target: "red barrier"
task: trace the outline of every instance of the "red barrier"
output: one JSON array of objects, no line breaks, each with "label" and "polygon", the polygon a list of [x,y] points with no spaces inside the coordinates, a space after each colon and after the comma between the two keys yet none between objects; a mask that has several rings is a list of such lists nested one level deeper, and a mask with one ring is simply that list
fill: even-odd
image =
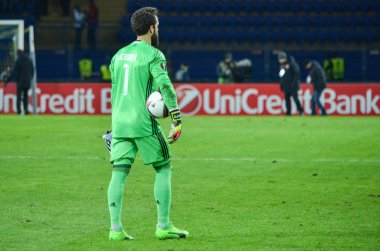
[{"label": "red barrier", "polygon": [[[175,86],[180,107],[184,115],[283,115],[285,108],[283,96],[277,84],[244,84],[228,85],[206,84],[177,84]],[[37,85],[37,101],[38,113],[47,114],[107,114],[111,113],[110,94],[110,84],[98,83],[90,84],[76,83],[46,83]],[[323,93],[321,99],[325,104],[328,114],[337,115],[380,115],[380,84],[331,84]],[[11,84],[5,88],[0,85],[0,113],[16,113],[16,104],[15,85]],[[310,85],[303,85],[298,95],[307,115],[311,113],[310,104],[312,89]],[[293,103],[293,113],[297,112]]]}]

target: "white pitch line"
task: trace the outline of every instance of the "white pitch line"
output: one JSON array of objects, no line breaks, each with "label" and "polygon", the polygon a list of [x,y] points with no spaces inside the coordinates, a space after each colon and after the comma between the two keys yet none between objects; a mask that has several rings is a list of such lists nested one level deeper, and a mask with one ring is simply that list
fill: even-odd
[{"label": "white pitch line", "polygon": [[250,158],[246,157],[238,158],[223,158],[225,157],[219,158],[183,158],[179,157],[179,158],[174,157],[173,160],[181,160],[202,161],[266,161],[273,162],[271,161],[282,162],[365,162],[376,163],[380,163],[380,159],[311,159],[307,160],[291,159],[274,158],[270,159],[264,158]]},{"label": "white pitch line", "polygon": [[[270,158],[272,159],[264,158],[260,158],[240,157],[232,158],[220,157],[222,158],[214,157],[191,158],[183,157],[173,157],[172,160],[185,161],[246,161],[253,162],[257,161],[272,162],[274,161],[279,162],[342,162],[361,163],[359,162],[374,163],[380,163],[380,159],[314,159],[304,160],[296,159]],[[46,159],[56,159],[77,160],[104,160],[104,157],[90,156],[24,156],[0,155],[0,159],[37,159],[41,160]]]},{"label": "white pitch line", "polygon": [[76,160],[97,160],[104,159],[100,157],[88,156],[77,157],[71,156],[0,156],[0,159],[64,159],[71,160],[69,159]]}]

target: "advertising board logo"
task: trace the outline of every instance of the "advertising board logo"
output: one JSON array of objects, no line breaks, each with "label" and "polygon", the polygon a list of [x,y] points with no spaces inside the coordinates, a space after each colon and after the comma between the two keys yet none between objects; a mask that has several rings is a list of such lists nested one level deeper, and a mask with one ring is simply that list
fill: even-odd
[{"label": "advertising board logo", "polygon": [[202,97],[198,89],[193,86],[189,85],[181,85],[176,88],[177,99],[178,97],[179,109],[180,109],[182,114],[185,115],[189,116],[194,115],[199,111],[202,106]]}]

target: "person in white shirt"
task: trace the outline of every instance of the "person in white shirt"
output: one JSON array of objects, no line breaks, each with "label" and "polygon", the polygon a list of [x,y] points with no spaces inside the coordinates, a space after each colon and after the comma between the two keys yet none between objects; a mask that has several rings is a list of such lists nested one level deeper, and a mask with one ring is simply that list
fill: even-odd
[{"label": "person in white shirt", "polygon": [[85,17],[85,15],[83,11],[82,12],[80,8],[78,5],[74,7],[74,19],[75,37],[75,42],[74,46],[75,50],[77,50],[81,49],[81,41],[82,31],[84,27]]}]

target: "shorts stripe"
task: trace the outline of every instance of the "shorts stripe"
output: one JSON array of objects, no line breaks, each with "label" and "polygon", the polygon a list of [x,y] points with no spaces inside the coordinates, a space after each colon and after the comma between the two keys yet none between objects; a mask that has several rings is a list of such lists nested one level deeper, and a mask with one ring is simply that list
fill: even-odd
[{"label": "shorts stripe", "polygon": [[163,153],[164,159],[169,159],[169,150],[166,142],[164,138],[163,137],[162,133],[158,133],[157,136],[160,142]]},{"label": "shorts stripe", "polygon": [[158,139],[161,146],[163,156],[165,160],[168,159],[169,159],[169,150],[166,142],[161,132],[158,131],[158,127],[157,122],[155,118],[151,117],[152,125],[152,130],[154,135],[157,136]]}]

